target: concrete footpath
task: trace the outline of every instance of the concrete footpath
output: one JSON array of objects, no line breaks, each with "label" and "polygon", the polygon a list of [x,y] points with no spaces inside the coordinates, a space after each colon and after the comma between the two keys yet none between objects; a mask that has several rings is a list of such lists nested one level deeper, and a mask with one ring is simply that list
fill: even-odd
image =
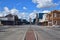
[{"label": "concrete footpath", "polygon": [[31,29],[29,29],[26,33],[25,40],[36,40],[34,33],[35,32]]}]

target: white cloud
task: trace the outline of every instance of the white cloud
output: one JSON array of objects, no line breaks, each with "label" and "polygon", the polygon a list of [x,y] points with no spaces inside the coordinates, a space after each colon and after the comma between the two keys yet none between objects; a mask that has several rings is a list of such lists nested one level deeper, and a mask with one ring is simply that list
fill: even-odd
[{"label": "white cloud", "polygon": [[7,14],[7,12],[5,11],[1,11],[0,13],[0,17],[8,15]]},{"label": "white cloud", "polygon": [[[17,15],[19,18],[26,19],[27,14],[24,12],[19,12],[19,10],[18,10],[14,8],[13,7],[10,11],[8,8],[9,7],[4,7],[4,11],[1,12],[2,15],[1,16],[4,14],[5,17],[6,14],[10,14]],[[23,7],[23,9],[28,9],[25,7]]]},{"label": "white cloud", "polygon": [[0,17],[4,16],[3,15],[1,11],[0,13]]},{"label": "white cloud", "polygon": [[16,15],[20,18],[22,19],[26,19],[26,13],[24,12],[18,12],[20,11],[16,9],[12,9],[10,10],[11,14],[15,14]]},{"label": "white cloud", "polygon": [[10,11],[8,7],[4,7],[4,11],[1,11],[0,13],[1,15],[0,16],[6,16],[8,14],[18,15],[19,17],[20,18],[22,17],[19,15],[21,15],[19,11],[20,10],[18,10],[14,8],[13,7]]},{"label": "white cloud", "polygon": [[23,12],[22,14],[21,12],[21,16],[24,20],[26,18],[26,14]]},{"label": "white cloud", "polygon": [[32,0],[32,2],[37,4],[37,6],[35,7],[40,8],[44,8],[53,7],[59,4],[55,3],[53,3],[53,0]]},{"label": "white cloud", "polygon": [[15,14],[19,17],[17,18],[22,18],[21,15],[21,13],[17,13],[19,14]]},{"label": "white cloud", "polygon": [[44,11],[41,12],[43,13],[48,13],[52,12],[48,10],[44,10]]},{"label": "white cloud", "polygon": [[4,7],[4,10],[7,12],[11,11],[9,10],[8,7]]},{"label": "white cloud", "polygon": [[36,18],[36,14],[34,13],[32,13],[28,16],[31,16],[29,17],[33,19]]},{"label": "white cloud", "polygon": [[42,11],[32,10],[34,11],[30,13],[29,16],[29,17],[33,19],[36,18],[36,13],[42,13],[46,10]]},{"label": "white cloud", "polygon": [[28,8],[24,7],[22,8],[25,10]]},{"label": "white cloud", "polygon": [[36,15],[37,11],[35,10],[29,14],[29,17],[32,19],[36,18]]},{"label": "white cloud", "polygon": [[16,9],[14,8],[10,10],[11,15],[12,14],[16,14],[20,12]]},{"label": "white cloud", "polygon": [[24,19],[28,19],[29,17],[27,13],[25,12],[21,12],[17,14],[19,18]]}]

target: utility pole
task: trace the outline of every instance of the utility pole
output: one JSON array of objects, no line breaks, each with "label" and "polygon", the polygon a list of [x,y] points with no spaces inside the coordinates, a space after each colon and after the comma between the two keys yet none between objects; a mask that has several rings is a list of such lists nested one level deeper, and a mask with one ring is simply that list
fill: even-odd
[{"label": "utility pole", "polygon": [[36,12],[36,24],[38,24],[38,14]]},{"label": "utility pole", "polygon": [[15,25],[15,16],[13,14],[13,25]]},{"label": "utility pole", "polygon": [[30,29],[31,27],[31,18],[29,18],[30,24]]}]

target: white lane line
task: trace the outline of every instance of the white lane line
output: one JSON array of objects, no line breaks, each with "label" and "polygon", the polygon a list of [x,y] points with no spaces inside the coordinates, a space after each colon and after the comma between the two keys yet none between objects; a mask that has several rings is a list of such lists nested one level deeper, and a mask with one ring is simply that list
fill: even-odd
[{"label": "white lane line", "polygon": [[38,36],[36,32],[37,31],[34,31],[35,39],[38,40]]},{"label": "white lane line", "polygon": [[25,40],[26,34],[28,30],[28,27],[23,37],[23,40]]}]

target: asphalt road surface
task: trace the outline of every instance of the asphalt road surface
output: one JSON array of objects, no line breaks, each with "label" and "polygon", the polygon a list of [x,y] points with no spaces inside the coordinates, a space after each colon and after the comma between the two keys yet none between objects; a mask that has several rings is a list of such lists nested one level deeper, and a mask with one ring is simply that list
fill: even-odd
[{"label": "asphalt road surface", "polygon": [[[59,31],[49,28],[42,26],[32,25],[32,29],[33,28],[36,35],[36,37],[37,39],[35,40],[60,40],[60,31]],[[56,28],[55,27],[55,29],[56,29]]]},{"label": "asphalt road surface", "polygon": [[44,27],[44,26],[33,25],[29,26],[31,25],[21,25],[19,26],[0,26],[0,40],[24,40],[26,33],[27,32],[29,28],[33,29],[36,40],[60,40],[60,31],[49,28]]},{"label": "asphalt road surface", "polygon": [[28,25],[24,25],[22,26],[2,26],[0,29],[0,40],[24,40],[27,29],[28,31],[29,26]]}]

